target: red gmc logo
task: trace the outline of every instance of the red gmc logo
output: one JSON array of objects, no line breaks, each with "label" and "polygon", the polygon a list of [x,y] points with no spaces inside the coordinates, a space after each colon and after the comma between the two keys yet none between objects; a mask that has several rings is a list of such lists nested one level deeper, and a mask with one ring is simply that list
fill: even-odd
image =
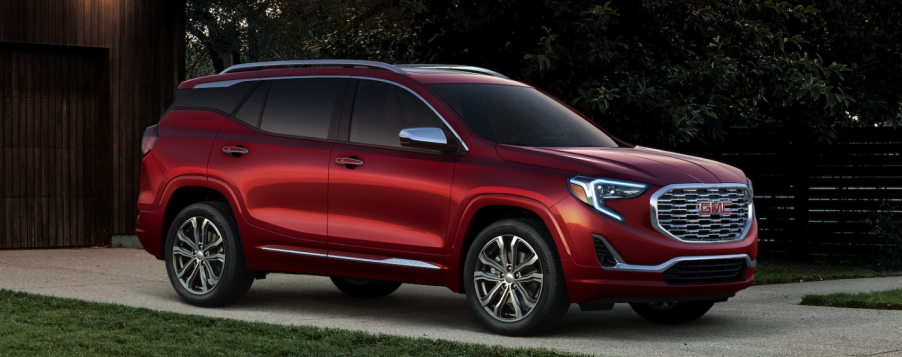
[{"label": "red gmc logo", "polygon": [[732,213],[732,211],[726,208],[726,204],[727,205],[731,204],[731,202],[702,202],[699,207],[700,213],[704,214],[723,213]]}]

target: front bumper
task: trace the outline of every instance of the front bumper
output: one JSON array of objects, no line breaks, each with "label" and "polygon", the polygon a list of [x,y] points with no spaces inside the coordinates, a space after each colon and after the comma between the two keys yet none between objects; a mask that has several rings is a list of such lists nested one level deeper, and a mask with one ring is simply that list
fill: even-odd
[{"label": "front bumper", "polygon": [[[661,234],[651,226],[646,197],[620,202],[618,207],[613,207],[626,216],[626,223],[620,223],[600,214],[576,199],[569,197],[555,205],[552,211],[562,221],[572,260],[562,261],[570,302],[579,303],[599,301],[629,301],[648,298],[657,299],[708,295],[713,296],[726,296],[744,289],[753,284],[757,253],[757,223],[753,223],[746,238],[737,242],[718,244],[689,244],[676,241]],[[738,271],[736,280],[716,283],[671,285],[664,281],[664,272],[680,262],[712,259],[745,259],[744,272]],[[593,236],[602,236],[616,256],[618,264],[603,268],[597,257]]]}]

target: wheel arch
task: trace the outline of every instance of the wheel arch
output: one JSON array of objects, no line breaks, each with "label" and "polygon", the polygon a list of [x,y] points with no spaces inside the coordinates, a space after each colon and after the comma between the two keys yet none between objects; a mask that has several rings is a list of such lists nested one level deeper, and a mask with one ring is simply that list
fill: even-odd
[{"label": "wheel arch", "polygon": [[466,253],[477,234],[490,224],[501,219],[512,218],[530,218],[535,219],[542,223],[551,237],[561,259],[566,260],[572,259],[569,246],[563,230],[556,215],[546,206],[538,201],[527,197],[505,194],[484,194],[470,200],[463,212],[456,228],[449,255],[445,259],[446,271],[445,281],[447,287],[456,292],[462,292],[463,272],[463,262],[466,257]]},{"label": "wheel arch", "polygon": [[164,198],[163,218],[160,227],[159,242],[159,258],[165,254],[164,250],[166,236],[176,216],[186,207],[194,203],[208,201],[220,202],[230,208],[234,214],[236,211],[232,201],[229,196],[233,196],[226,186],[226,193],[222,192],[223,187],[211,187],[206,177],[196,176],[184,176],[173,179],[167,187]]}]

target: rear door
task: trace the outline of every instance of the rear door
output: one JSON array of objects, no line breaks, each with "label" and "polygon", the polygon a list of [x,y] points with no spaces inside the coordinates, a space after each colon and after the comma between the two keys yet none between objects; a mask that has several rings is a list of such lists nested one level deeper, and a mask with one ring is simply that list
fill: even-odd
[{"label": "rear door", "polygon": [[242,211],[248,223],[267,232],[255,230],[256,234],[249,234],[242,230],[246,250],[253,248],[291,249],[325,254],[327,235],[327,190],[330,155],[337,133],[342,100],[347,84],[347,78],[296,78],[262,81],[232,118],[224,124],[215,142],[209,164],[209,177],[226,182],[238,196]]}]

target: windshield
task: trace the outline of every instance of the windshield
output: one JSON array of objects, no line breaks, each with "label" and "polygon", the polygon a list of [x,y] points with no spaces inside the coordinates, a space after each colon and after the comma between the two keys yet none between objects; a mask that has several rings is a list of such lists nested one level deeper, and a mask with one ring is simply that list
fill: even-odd
[{"label": "windshield", "polygon": [[435,84],[427,86],[433,91],[475,132],[483,138],[498,143],[522,146],[547,147],[620,147],[616,141],[576,113],[552,98],[533,88],[514,86],[486,84]]}]

